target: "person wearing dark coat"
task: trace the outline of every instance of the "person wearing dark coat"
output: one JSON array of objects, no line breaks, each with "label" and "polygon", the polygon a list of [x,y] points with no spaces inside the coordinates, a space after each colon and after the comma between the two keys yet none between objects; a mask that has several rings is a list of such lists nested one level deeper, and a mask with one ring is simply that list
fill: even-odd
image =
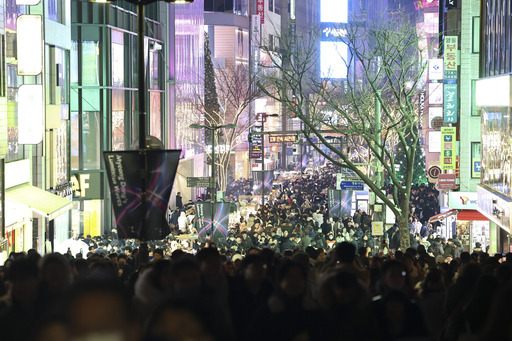
[{"label": "person wearing dark coat", "polygon": [[182,197],[180,192],[177,192],[176,197],[176,208],[181,210],[183,207]]}]

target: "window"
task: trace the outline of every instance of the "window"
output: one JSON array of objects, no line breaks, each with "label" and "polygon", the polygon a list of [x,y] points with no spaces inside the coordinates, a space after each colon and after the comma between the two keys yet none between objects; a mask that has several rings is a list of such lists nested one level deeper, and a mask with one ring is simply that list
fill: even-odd
[{"label": "window", "polygon": [[274,4],[274,0],[268,0],[268,10],[271,12],[273,12]]},{"label": "window", "polygon": [[125,117],[125,94],[124,90],[113,90],[112,93],[112,151],[126,150],[127,145],[127,141],[126,134],[129,128],[126,126]]},{"label": "window", "polygon": [[124,64],[124,37],[123,32],[112,30],[112,47],[111,51],[112,65],[112,86],[117,87],[124,87],[124,72],[125,71]]},{"label": "window", "polygon": [[274,11],[276,14],[280,14],[280,0],[274,0]]},{"label": "window", "polygon": [[71,130],[70,134],[71,154],[71,170],[79,170],[79,117],[78,112],[71,112]]},{"label": "window", "polygon": [[481,109],[480,107],[476,105],[476,81],[478,80],[471,80],[471,116],[481,116]]},{"label": "window", "polygon": [[472,53],[479,53],[480,51],[480,17],[473,17],[472,20],[473,27],[472,36]]},{"label": "window", "polygon": [[100,147],[101,131],[100,127],[101,117],[100,112],[83,112],[82,117],[82,143],[81,147],[83,164],[83,169],[100,169],[101,165],[101,145]]},{"label": "window", "polygon": [[474,178],[480,178],[481,156],[481,143],[479,142],[472,142],[471,145],[471,177]]}]

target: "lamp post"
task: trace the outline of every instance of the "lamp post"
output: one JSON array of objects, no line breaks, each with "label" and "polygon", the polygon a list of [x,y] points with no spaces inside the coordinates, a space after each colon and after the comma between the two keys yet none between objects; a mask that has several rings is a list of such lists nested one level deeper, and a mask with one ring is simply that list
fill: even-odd
[{"label": "lamp post", "polygon": [[[144,6],[162,0],[128,0],[126,1],[137,6],[137,48],[138,96],[138,125],[139,151],[144,154],[144,162],[141,171],[141,175],[144,179],[141,191],[141,206],[143,214],[142,225],[139,237],[140,242],[139,259],[139,263],[142,264],[149,262],[149,251],[147,241],[147,226],[145,221],[146,209],[146,190],[145,183],[148,171],[147,156],[146,151],[151,149],[146,138],[146,77],[144,59],[145,15],[145,10]],[[173,4],[185,4],[194,2],[194,0],[164,0],[165,2]],[[91,2],[106,3],[114,2],[116,0],[90,0]]]},{"label": "lamp post", "polygon": [[211,236],[213,239],[214,225],[214,209],[213,205],[216,200],[216,176],[215,153],[215,139],[216,131],[221,128],[232,129],[236,129],[238,126],[235,124],[219,125],[221,126],[214,125],[210,126],[198,124],[191,124],[188,128],[197,129],[206,129],[212,131],[212,177],[210,187],[211,185],[211,200],[212,208],[211,227],[212,231],[211,232]]},{"label": "lamp post", "polygon": [[262,183],[261,187],[262,191],[262,208],[265,204],[265,197],[264,193],[265,183],[265,135],[263,134],[265,130],[264,127],[265,119],[268,117],[276,117],[280,115],[276,114],[272,114],[260,113],[262,126]]}]

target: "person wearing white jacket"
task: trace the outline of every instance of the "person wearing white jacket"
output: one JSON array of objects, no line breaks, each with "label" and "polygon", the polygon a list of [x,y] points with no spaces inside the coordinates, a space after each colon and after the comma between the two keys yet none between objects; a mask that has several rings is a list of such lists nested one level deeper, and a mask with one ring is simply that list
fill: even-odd
[{"label": "person wearing white jacket", "polygon": [[179,217],[178,220],[178,227],[181,233],[186,233],[188,229],[188,220],[185,212],[181,212]]}]

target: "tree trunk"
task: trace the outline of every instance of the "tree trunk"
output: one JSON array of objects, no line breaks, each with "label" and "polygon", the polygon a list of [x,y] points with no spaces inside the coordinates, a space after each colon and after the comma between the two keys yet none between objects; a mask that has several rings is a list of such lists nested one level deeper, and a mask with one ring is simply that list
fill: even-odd
[{"label": "tree trunk", "polygon": [[410,242],[409,219],[409,204],[407,200],[404,200],[405,202],[401,204],[401,213],[399,217],[397,217],[398,222],[399,226],[400,238],[400,250],[403,252],[410,247]]}]

